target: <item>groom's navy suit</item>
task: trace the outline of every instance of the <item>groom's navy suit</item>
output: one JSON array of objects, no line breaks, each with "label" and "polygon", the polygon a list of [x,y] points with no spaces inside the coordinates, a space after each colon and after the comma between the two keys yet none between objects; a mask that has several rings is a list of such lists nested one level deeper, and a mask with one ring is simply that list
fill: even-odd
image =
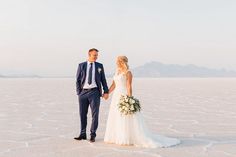
[{"label": "groom's navy suit", "polygon": [[[99,108],[100,104],[100,98],[104,91],[104,93],[108,93],[109,89],[108,91],[107,81],[106,81],[104,69],[102,64],[97,62],[94,62],[95,66],[95,82],[97,87],[95,88],[88,89],[84,89],[87,73],[87,62],[84,62],[79,64],[76,76],[76,88],[77,94],[79,98],[80,122],[81,120],[81,130],[80,134],[82,135],[86,135],[87,118],[88,108],[90,106],[92,113],[92,123],[90,131],[92,137],[96,137],[96,132],[98,125]],[[103,91],[102,89],[103,86]]]}]

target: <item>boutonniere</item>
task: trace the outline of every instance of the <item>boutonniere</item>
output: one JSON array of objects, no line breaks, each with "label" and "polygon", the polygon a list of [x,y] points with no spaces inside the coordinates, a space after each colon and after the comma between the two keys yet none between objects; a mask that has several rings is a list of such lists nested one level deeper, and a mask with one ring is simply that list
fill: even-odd
[{"label": "boutonniere", "polygon": [[102,69],[100,68],[98,68],[98,72],[101,73]]}]

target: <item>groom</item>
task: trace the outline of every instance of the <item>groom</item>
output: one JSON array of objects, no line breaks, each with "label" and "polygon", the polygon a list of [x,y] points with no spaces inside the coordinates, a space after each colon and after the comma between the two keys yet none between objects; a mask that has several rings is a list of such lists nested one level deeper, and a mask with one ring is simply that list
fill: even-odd
[{"label": "groom", "polygon": [[[76,88],[77,94],[79,98],[79,107],[80,115],[81,129],[79,137],[76,137],[73,139],[78,140],[86,140],[87,138],[86,132],[87,120],[88,107],[90,106],[92,114],[92,122],[90,130],[90,142],[95,142],[96,132],[98,125],[99,110],[100,102],[100,97],[103,97],[105,100],[109,98],[108,91],[107,81],[106,81],[104,69],[102,64],[97,62],[96,61],[98,57],[98,50],[94,48],[93,48],[89,50],[88,55],[88,60],[85,62],[79,64],[76,77]],[[104,94],[103,95],[102,88],[103,87]]]}]

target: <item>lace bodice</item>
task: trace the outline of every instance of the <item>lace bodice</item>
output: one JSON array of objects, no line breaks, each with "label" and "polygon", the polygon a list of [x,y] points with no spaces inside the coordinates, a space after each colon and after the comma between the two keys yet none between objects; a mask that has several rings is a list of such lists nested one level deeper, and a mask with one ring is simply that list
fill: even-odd
[{"label": "lace bodice", "polygon": [[116,86],[115,91],[116,92],[122,92],[120,93],[126,94],[127,90],[127,83],[126,85],[127,80],[126,79],[126,75],[123,73],[118,74],[118,72],[116,72],[113,78],[114,81]]}]

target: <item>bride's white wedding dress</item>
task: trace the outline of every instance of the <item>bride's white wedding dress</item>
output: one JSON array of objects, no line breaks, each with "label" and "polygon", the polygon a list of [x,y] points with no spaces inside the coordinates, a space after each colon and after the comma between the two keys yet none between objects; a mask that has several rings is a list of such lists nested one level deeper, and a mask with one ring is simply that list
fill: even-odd
[{"label": "bride's white wedding dress", "polygon": [[123,95],[127,94],[126,83],[126,76],[123,74],[119,74],[117,72],[113,78],[115,82],[116,87],[113,94],[109,112],[107,123],[104,140],[107,143],[112,143],[122,145],[133,145],[137,146],[150,148],[163,147],[168,147],[176,145],[180,143],[180,139],[171,138],[156,134],[152,134],[145,125],[142,114],[141,112],[137,112],[136,114],[130,115],[121,115],[121,114],[118,108],[118,105],[120,97],[123,93]]}]

